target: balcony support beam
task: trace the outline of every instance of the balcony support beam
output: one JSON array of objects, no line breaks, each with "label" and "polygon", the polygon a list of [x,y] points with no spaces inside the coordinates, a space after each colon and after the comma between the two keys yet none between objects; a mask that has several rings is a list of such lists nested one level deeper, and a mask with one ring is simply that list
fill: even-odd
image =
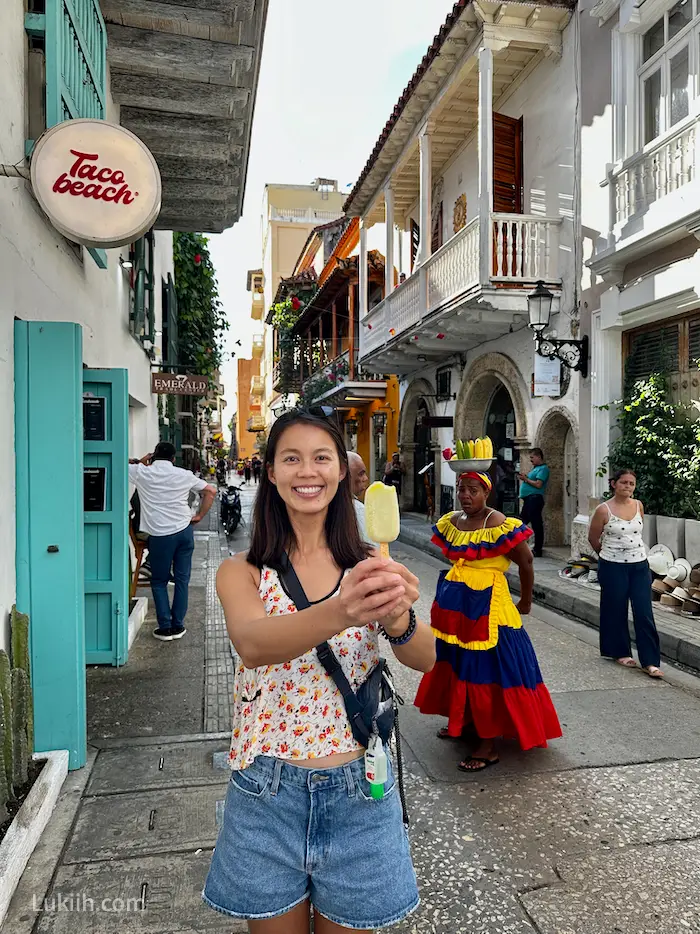
[{"label": "balcony support beam", "polygon": [[421,131],[419,139],[420,169],[420,239],[418,257],[419,266],[423,264],[431,257],[432,231],[432,135],[433,125],[428,121]]},{"label": "balcony support beam", "polygon": [[492,262],[492,229],[491,216],[493,209],[493,50],[488,47],[483,47],[479,50],[478,134],[479,188],[479,267],[480,282],[485,285],[489,282]]},{"label": "balcony support beam", "polygon": [[[360,223],[360,248],[358,273],[359,285],[359,315],[361,322],[368,313],[368,260],[367,237],[367,224],[365,218],[361,218]],[[354,305],[354,290],[351,286],[350,291],[350,299]],[[349,339],[352,340],[352,316],[349,326]]]},{"label": "balcony support beam", "polygon": [[337,335],[337,316],[336,301],[334,300],[331,307],[331,316],[332,338],[332,356],[335,360],[339,354]]},{"label": "balcony support beam", "polygon": [[394,267],[394,240],[395,236],[394,225],[395,221],[394,214],[394,190],[391,180],[384,190],[385,202],[386,249],[385,256],[385,298],[393,291],[395,286]]},{"label": "balcony support beam", "polygon": [[[348,347],[349,379],[354,379],[355,372],[355,284],[352,280],[350,282],[348,296]],[[367,265],[365,260],[364,266],[360,266],[360,272],[364,267],[365,273],[365,282],[367,278]],[[365,297],[367,294],[365,283]],[[366,252],[366,242],[365,244],[365,254]]]}]

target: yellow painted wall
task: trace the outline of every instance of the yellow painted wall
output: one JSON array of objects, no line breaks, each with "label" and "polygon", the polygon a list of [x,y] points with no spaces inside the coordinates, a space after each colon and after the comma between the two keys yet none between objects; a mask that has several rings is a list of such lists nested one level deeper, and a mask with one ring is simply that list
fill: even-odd
[{"label": "yellow painted wall", "polygon": [[384,399],[375,401],[365,408],[355,408],[348,411],[346,418],[356,418],[359,424],[357,439],[357,450],[364,462],[371,480],[381,480],[383,474],[373,460],[372,453],[372,440],[373,424],[372,415],[376,412],[383,412],[387,415],[386,428],[386,460],[390,459],[392,453],[398,449],[399,409],[399,390],[398,379],[392,375],[387,381],[387,388]]},{"label": "yellow painted wall", "polygon": [[[237,413],[236,434],[239,447],[238,456],[244,459],[253,456],[257,434],[247,430],[247,422],[251,415],[250,406],[251,402],[250,391],[252,376],[260,374],[260,359],[238,359],[238,370],[237,395],[238,406]],[[257,409],[255,414],[260,413]]]}]

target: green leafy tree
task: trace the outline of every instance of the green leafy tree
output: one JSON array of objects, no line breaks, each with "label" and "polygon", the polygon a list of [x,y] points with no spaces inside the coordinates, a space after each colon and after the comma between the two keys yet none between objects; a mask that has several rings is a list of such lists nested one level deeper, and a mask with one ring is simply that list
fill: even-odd
[{"label": "green leafy tree", "polygon": [[280,378],[278,385],[279,392],[283,395],[287,395],[298,386],[297,381],[298,377],[296,357],[297,340],[292,333],[293,328],[299,316],[302,306],[298,299],[290,298],[273,306],[272,326],[276,329],[278,337],[279,369]]},{"label": "green leafy tree", "polygon": [[201,234],[175,232],[174,239],[175,285],[178,307],[178,351],[180,363],[198,375],[211,376],[221,366],[223,354],[223,337],[228,325],[219,297],[215,271],[208,249],[208,239]]},{"label": "green leafy tree", "polygon": [[646,378],[629,384],[625,397],[617,404],[619,437],[611,444],[607,463],[601,466],[601,473],[626,468],[632,469],[636,473],[638,495],[648,513],[681,518],[700,518],[700,444],[699,423],[693,416],[693,408],[671,401],[667,377],[661,373],[655,373]]}]

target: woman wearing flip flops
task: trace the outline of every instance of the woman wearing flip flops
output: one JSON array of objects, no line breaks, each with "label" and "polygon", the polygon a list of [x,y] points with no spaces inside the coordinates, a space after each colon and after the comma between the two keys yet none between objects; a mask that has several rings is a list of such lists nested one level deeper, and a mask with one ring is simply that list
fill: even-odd
[{"label": "woman wearing flip flops", "polygon": [[[478,743],[472,755],[459,763],[458,769],[468,772],[481,771],[499,761],[495,746],[496,738],[517,738],[523,750],[547,746],[547,741],[562,736],[558,717],[541,675],[535,652],[520,618],[530,612],[534,579],[532,554],[526,542],[533,534],[518,518],[509,518],[485,505],[493,484],[487,473],[467,472],[459,476],[457,492],[462,511],[444,515],[436,524],[432,540],[453,564],[451,570],[441,572],[431,614],[432,629],[436,636],[437,664],[422,680],[415,701],[422,713],[446,716],[449,724],[438,732],[440,738],[474,737]],[[519,567],[521,598],[514,606],[504,574],[512,561]]]},{"label": "woman wearing flip flops", "polygon": [[644,671],[652,678],[663,678],[660,666],[660,646],[652,609],[651,590],[651,576],[642,534],[644,514],[642,503],[633,498],[636,486],[636,475],[631,469],[621,469],[614,474],[610,482],[612,498],[598,506],[592,517],[589,529],[589,543],[599,555],[598,578],[601,589],[600,610],[600,652],[602,656],[613,658],[620,666],[634,668],[638,664],[632,656],[628,620],[628,609],[631,602],[639,660]]}]

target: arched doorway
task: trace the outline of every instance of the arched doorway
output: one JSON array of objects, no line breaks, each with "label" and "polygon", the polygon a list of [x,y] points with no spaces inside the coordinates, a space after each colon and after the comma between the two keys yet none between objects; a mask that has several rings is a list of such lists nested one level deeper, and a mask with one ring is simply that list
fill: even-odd
[{"label": "arched doorway", "polygon": [[509,392],[502,383],[492,395],[485,418],[485,434],[490,437],[494,448],[495,458],[491,473],[494,486],[490,501],[493,506],[508,516],[519,515],[518,480],[515,465],[518,459],[518,455],[515,445],[515,408]]},{"label": "arched doorway", "polygon": [[428,514],[428,492],[435,503],[434,470],[421,474],[422,470],[435,459],[432,449],[432,429],[425,424],[425,419],[429,414],[427,403],[422,397],[418,403],[413,433],[413,510],[422,514]]},{"label": "arched doorway", "polygon": [[488,353],[473,362],[462,378],[455,409],[455,437],[463,439],[475,438],[483,435],[486,427],[486,416],[491,399],[500,387],[505,387],[511,400],[515,417],[515,446],[518,450],[528,446],[529,394],[523,378],[514,362],[504,354],[496,353]]},{"label": "arched doorway", "polygon": [[433,498],[435,494],[435,476],[439,477],[439,455],[436,433],[422,422],[426,415],[436,415],[435,396],[435,389],[428,380],[420,378],[413,381],[408,387],[401,403],[399,437],[399,446],[405,469],[400,499],[401,508],[405,510],[414,510],[427,499],[423,477],[417,472],[431,460],[436,466],[429,474]]},{"label": "arched doorway", "polygon": [[550,467],[550,478],[548,483],[544,514],[545,534],[545,545],[552,547],[570,546],[573,521],[577,513],[577,499],[578,481],[577,470],[578,434],[575,418],[565,406],[555,406],[548,410],[538,428],[536,446],[542,448],[546,464]]}]

